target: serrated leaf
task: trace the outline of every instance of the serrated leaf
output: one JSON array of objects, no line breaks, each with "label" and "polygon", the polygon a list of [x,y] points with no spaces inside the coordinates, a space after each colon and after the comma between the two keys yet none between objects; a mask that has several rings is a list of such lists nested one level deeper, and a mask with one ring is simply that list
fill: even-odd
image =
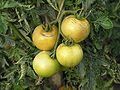
[{"label": "serrated leaf", "polygon": [[109,19],[104,20],[101,24],[101,25],[104,29],[108,29],[113,28],[113,24],[111,20]]},{"label": "serrated leaf", "polygon": [[50,7],[47,7],[48,13],[47,13],[50,19],[52,20],[56,18],[56,14],[54,10]]},{"label": "serrated leaf", "polygon": [[32,42],[30,38],[31,37],[26,36],[29,34],[25,32],[26,31],[20,30],[20,33],[30,42]]},{"label": "serrated leaf", "polygon": [[109,29],[113,28],[113,24],[111,20],[106,16],[102,16],[100,17],[95,21],[105,29]]},{"label": "serrated leaf", "polygon": [[26,54],[24,50],[19,48],[14,47],[9,50],[10,57],[8,58],[13,58],[17,61],[21,59],[21,56],[25,55],[23,56],[27,55]]},{"label": "serrated leaf", "polygon": [[34,72],[30,66],[28,66],[27,73],[27,75],[34,79],[36,79],[37,76],[36,76]]},{"label": "serrated leaf", "polygon": [[31,30],[30,26],[26,18],[26,16],[24,12],[22,12],[21,17],[22,20],[23,18],[24,24],[22,26],[27,33],[25,34],[28,34]]},{"label": "serrated leaf", "polygon": [[30,13],[32,17],[32,20],[35,26],[37,26],[41,24],[41,21],[38,15],[34,13],[33,14],[33,9]]},{"label": "serrated leaf", "polygon": [[9,1],[3,1],[0,5],[0,9],[10,8],[14,8],[19,6],[18,2],[11,0],[7,0]]}]

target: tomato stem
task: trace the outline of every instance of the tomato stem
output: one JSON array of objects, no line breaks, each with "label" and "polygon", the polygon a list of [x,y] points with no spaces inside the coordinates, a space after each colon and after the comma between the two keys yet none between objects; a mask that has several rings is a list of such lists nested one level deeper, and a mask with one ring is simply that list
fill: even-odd
[{"label": "tomato stem", "polygon": [[62,0],[59,11],[57,17],[57,19],[60,17],[61,13],[64,3],[65,0]]},{"label": "tomato stem", "polygon": [[58,30],[58,34],[56,42],[53,50],[53,55],[52,56],[54,59],[56,51],[58,44],[60,36],[60,32],[61,26],[60,28],[61,24],[62,23],[58,22],[58,28],[59,26]]},{"label": "tomato stem", "polygon": [[51,28],[49,20],[47,15],[45,15],[45,22],[46,20],[45,31],[47,32],[51,31],[51,29],[50,26]]},{"label": "tomato stem", "polygon": [[62,9],[63,9],[64,1],[66,0],[62,0],[61,3],[58,14],[56,20],[52,21],[50,24],[50,25],[54,24],[58,22],[61,15]]},{"label": "tomato stem", "polygon": [[61,15],[62,13],[62,11],[64,3],[65,0],[62,0],[59,10],[56,20],[50,23],[51,24],[59,22],[58,23],[58,34],[57,38],[53,51],[52,57],[54,58],[55,56],[56,51],[58,44],[60,36],[61,23],[63,15]]},{"label": "tomato stem", "polygon": [[62,21],[63,16],[70,13],[73,14],[77,12],[79,10],[81,9],[79,9],[77,10],[69,10],[63,11],[65,10],[60,11],[63,13],[59,14],[58,14],[57,18],[53,21],[50,23],[50,25],[55,24],[59,21]]},{"label": "tomato stem", "polygon": [[58,23],[58,34],[56,42],[51,56],[52,57],[54,58],[55,56],[56,51],[58,44],[60,36],[60,33],[64,38],[66,37],[62,34],[61,29],[61,23],[64,15],[67,14],[71,13],[75,13],[79,10],[71,11],[73,10],[64,11],[63,9],[64,1],[66,0],[63,0],[61,3],[60,7],[56,20],[52,21],[50,24],[50,25]]},{"label": "tomato stem", "polygon": [[46,23],[44,31],[45,30],[47,32],[48,32],[52,29],[50,29],[50,25]]},{"label": "tomato stem", "polygon": [[83,8],[81,8],[81,10],[77,16],[78,19],[82,18],[83,16],[82,17],[83,13]]}]

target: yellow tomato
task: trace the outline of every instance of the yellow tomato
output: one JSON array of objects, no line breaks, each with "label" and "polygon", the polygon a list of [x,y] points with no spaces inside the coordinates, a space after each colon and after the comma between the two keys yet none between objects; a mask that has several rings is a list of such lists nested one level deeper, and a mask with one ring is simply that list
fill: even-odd
[{"label": "yellow tomato", "polygon": [[81,61],[83,57],[83,51],[80,45],[79,44],[75,44],[71,46],[66,46],[66,45],[62,43],[62,44],[59,45],[56,51],[56,55],[58,62],[62,65],[66,67],[73,67],[79,64]]},{"label": "yellow tomato", "polygon": [[57,32],[57,27],[55,25],[51,26],[51,30],[47,32],[44,30],[43,25],[40,25],[36,27],[32,35],[32,39],[34,44],[38,49],[43,50],[50,50],[54,47],[55,41],[56,43],[58,33]]},{"label": "yellow tomato", "polygon": [[77,19],[75,16],[71,15],[69,16],[67,16],[62,22],[61,26],[61,30],[63,34],[66,38],[71,39],[75,42],[77,43],[86,39],[88,36],[90,32],[90,25],[88,21],[86,20],[88,19]]}]

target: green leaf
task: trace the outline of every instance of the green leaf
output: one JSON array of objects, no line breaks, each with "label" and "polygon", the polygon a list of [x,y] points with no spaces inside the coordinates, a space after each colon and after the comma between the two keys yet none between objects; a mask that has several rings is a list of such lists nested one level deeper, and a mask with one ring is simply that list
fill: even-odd
[{"label": "green leaf", "polygon": [[73,1],[69,0],[66,0],[65,3],[65,5],[70,6],[74,5],[73,4]]},{"label": "green leaf", "polygon": [[80,5],[82,2],[82,0],[76,0],[75,4],[78,5]]},{"label": "green leaf", "polygon": [[83,79],[86,73],[85,68],[85,66],[83,62],[82,62],[79,64],[79,68],[80,78]]},{"label": "green leaf", "polygon": [[86,78],[82,79],[82,80],[79,86],[80,87],[84,87],[85,85],[88,81],[88,80],[89,79]]},{"label": "green leaf", "polygon": [[0,47],[4,47],[3,46],[5,42],[5,37],[2,35],[0,35]]},{"label": "green leaf", "polygon": [[5,16],[4,18],[1,14],[0,17],[0,33],[6,33],[7,29],[7,24],[5,20]]},{"label": "green leaf", "polygon": [[91,4],[93,4],[95,0],[83,0],[83,6],[86,11],[88,8],[90,8]]},{"label": "green leaf", "polygon": [[6,72],[6,74],[1,78],[8,78],[13,77],[15,72],[17,71],[15,70],[10,71]]},{"label": "green leaf", "polygon": [[14,83],[13,86],[13,90],[24,90],[22,86],[17,83],[18,84]]},{"label": "green leaf", "polygon": [[27,71],[27,75],[34,79],[36,79],[37,76],[36,76],[34,72],[30,66],[26,67],[28,68]]},{"label": "green leaf", "polygon": [[2,1],[0,4],[0,9],[10,8],[14,8],[19,6],[19,3],[15,1],[11,0],[7,0],[9,1]]},{"label": "green leaf", "polygon": [[113,78],[109,80],[105,82],[105,83],[103,87],[104,89],[109,87],[110,85],[111,87],[111,83],[112,84],[114,79]]},{"label": "green leaf", "polygon": [[94,43],[95,47],[99,50],[103,48],[102,47],[101,43],[97,40],[95,40]]},{"label": "green leaf", "polygon": [[37,14],[36,15],[32,9],[30,12],[30,13],[32,17],[32,20],[35,26],[37,26],[41,24],[41,21],[38,15]]},{"label": "green leaf", "polygon": [[109,29],[113,28],[113,24],[111,20],[106,16],[102,16],[100,17],[95,21],[105,29]]},{"label": "green leaf", "polygon": [[12,85],[10,84],[12,83],[6,83],[5,90],[10,90]]},{"label": "green leaf", "polygon": [[95,29],[96,33],[97,32],[101,29],[99,29],[100,25],[96,23],[94,23]]},{"label": "green leaf", "polygon": [[89,74],[88,78],[89,76],[89,78],[88,82],[89,80],[88,85],[89,90],[95,90],[96,86],[97,83],[96,83],[94,71],[90,71]]}]

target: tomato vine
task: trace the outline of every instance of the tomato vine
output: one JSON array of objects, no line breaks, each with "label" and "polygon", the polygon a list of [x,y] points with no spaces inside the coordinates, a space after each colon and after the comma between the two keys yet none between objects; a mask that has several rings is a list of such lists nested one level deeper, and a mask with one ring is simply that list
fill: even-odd
[{"label": "tomato vine", "polygon": [[[119,20],[120,22],[120,0],[1,0],[0,7],[0,82],[1,80],[0,87],[1,90],[38,90],[36,89],[45,90],[56,90],[68,86],[72,87],[73,90],[107,90],[111,89],[111,90],[115,89],[116,90],[116,86],[119,86],[120,82],[120,58],[119,60],[120,54],[120,35],[119,31],[120,27]],[[37,75],[33,68],[33,60],[38,53],[43,51],[38,49],[33,45],[32,36],[33,32],[36,27],[42,24],[44,25],[44,30],[48,32],[51,31],[51,28],[54,24],[58,28],[57,33],[58,31],[58,36],[53,48],[49,51],[53,61],[57,58],[56,55],[56,51],[59,45],[63,43],[67,46],[73,47],[76,42],[71,38],[67,38],[62,31],[61,25],[65,17],[70,15],[74,15],[76,19],[81,20],[85,18],[89,21],[90,25],[90,33],[88,37],[83,41],[77,42],[83,50],[84,54],[83,58],[77,66],[68,68],[64,67],[61,67],[60,71],[54,76],[47,78],[42,77]],[[45,44],[47,45],[51,43]]]}]

